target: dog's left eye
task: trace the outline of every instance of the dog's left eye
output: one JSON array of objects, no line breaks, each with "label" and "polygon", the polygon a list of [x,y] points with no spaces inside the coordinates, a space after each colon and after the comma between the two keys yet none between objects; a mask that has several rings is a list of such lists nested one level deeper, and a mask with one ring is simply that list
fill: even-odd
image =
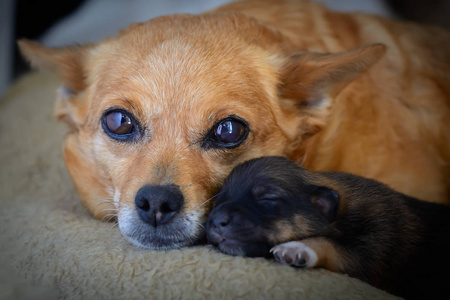
[{"label": "dog's left eye", "polygon": [[102,125],[105,132],[111,137],[117,140],[124,141],[128,140],[131,137],[136,133],[136,125],[133,117],[127,112],[123,110],[119,109],[113,109],[115,110],[107,111],[103,116],[102,121]]},{"label": "dog's left eye", "polygon": [[248,128],[247,124],[243,121],[233,116],[231,116],[216,123],[213,127],[208,135],[208,139],[204,145],[205,147],[224,148],[234,148],[240,145],[246,138],[248,134]]}]

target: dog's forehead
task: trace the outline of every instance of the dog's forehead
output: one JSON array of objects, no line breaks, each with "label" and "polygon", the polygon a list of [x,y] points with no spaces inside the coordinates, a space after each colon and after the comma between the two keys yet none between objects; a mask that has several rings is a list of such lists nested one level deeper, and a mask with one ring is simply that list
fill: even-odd
[{"label": "dog's forehead", "polygon": [[[95,87],[96,101],[113,102],[119,98],[133,101],[146,115],[182,109],[184,112],[204,110],[206,104],[223,108],[227,104],[234,107],[248,108],[253,105],[258,109],[264,108],[264,101],[276,95],[276,70],[270,59],[269,55],[262,50],[251,46],[233,45],[233,41],[216,41],[214,37],[197,39],[193,36],[183,36],[182,31],[177,36],[166,39],[148,37],[155,42],[139,43],[130,44],[128,39],[119,38],[103,45],[99,45],[93,55],[94,72],[90,72],[91,76],[91,85]],[[217,111],[214,106],[210,110]]]}]

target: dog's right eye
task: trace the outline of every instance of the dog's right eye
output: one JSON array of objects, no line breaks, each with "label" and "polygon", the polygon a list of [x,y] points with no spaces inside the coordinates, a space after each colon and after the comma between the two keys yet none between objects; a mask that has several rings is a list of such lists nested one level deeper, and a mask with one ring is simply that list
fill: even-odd
[{"label": "dog's right eye", "polygon": [[103,128],[106,133],[111,137],[117,140],[126,141],[133,137],[137,131],[136,130],[136,125],[134,119],[131,114],[123,110],[116,109],[116,110],[107,111],[103,116],[102,123]]},{"label": "dog's right eye", "polygon": [[222,120],[217,123],[212,127],[203,144],[204,148],[226,148],[231,149],[239,146],[247,137],[249,130],[247,123],[243,120],[235,116],[230,116]]}]

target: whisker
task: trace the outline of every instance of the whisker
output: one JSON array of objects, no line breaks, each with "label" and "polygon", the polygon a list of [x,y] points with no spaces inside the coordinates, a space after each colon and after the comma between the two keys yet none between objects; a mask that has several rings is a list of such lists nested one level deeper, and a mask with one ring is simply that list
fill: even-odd
[{"label": "whisker", "polygon": [[180,188],[190,188],[194,185],[192,184],[187,184],[189,185],[180,186]]},{"label": "whisker", "polygon": [[110,218],[106,221],[109,223],[112,219],[117,218],[117,214],[111,214]]},{"label": "whisker", "polygon": [[196,222],[197,224],[197,226],[201,227],[203,230],[204,231],[206,232],[206,228],[205,227],[202,223],[198,222]]},{"label": "whisker", "polygon": [[198,206],[201,207],[205,205],[205,204],[221,194],[222,193],[225,191],[220,191],[220,192],[214,195],[205,201],[201,204]]},{"label": "whisker", "polygon": [[101,220],[102,224],[103,223],[105,218],[109,217],[107,221],[106,222],[106,223],[110,221],[112,218],[117,216],[117,214],[106,214]]},{"label": "whisker", "polygon": [[113,204],[114,204],[114,201],[110,200],[104,200],[100,201],[93,209],[94,214],[97,208],[98,209],[100,205]]},{"label": "whisker", "polygon": [[105,209],[99,212],[102,213],[107,213],[109,215],[111,214],[118,215],[118,210],[116,209]]},{"label": "whisker", "polygon": [[95,188],[98,190],[112,190],[112,188],[110,187],[106,187],[102,188]]},{"label": "whisker", "polygon": [[102,209],[101,212],[108,211],[117,211],[117,209],[115,208],[104,208],[106,209]]}]

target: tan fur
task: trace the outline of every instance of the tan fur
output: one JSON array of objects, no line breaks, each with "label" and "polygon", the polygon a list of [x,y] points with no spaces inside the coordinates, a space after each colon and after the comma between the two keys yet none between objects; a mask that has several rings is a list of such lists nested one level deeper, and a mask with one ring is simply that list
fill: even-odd
[{"label": "tan fur", "polygon": [[310,236],[315,233],[314,222],[308,218],[302,215],[296,215],[290,220],[282,220],[274,221],[269,229],[267,229],[267,238],[270,244],[274,245],[283,243],[288,241],[297,240],[299,236]]},{"label": "tan fur", "polygon": [[302,243],[312,249],[316,253],[318,260],[316,264],[312,267],[319,267],[327,269],[331,271],[338,272],[344,272],[346,269],[346,264],[349,259],[346,255],[344,251],[338,249],[338,246],[334,243],[330,242],[327,238],[323,237],[315,237],[301,240]]},{"label": "tan fur", "polygon": [[[200,16],[178,15],[157,18],[122,31],[118,37],[105,40],[99,44],[57,49],[50,49],[36,43],[24,40],[19,42],[22,51],[34,65],[56,72],[71,93],[58,102],[56,115],[72,127],[64,146],[66,163],[85,205],[100,220],[116,208],[119,219],[123,207],[133,208],[135,193],[146,183],[159,184],[173,183],[179,186],[185,198],[184,214],[196,214],[199,222],[204,222],[213,201],[208,201],[219,189],[223,180],[237,163],[260,156],[273,155],[287,156],[312,170],[341,170],[377,179],[404,193],[429,201],[449,203],[450,121],[450,34],[444,30],[387,20],[372,16],[330,12],[320,5],[302,1],[258,1],[234,3]],[[204,150],[199,145],[204,135],[217,121],[231,115],[239,116],[248,122],[251,132],[243,144],[232,150]],[[144,137],[137,143],[119,143],[110,139],[103,131],[100,124],[102,113],[110,107],[120,107],[132,113],[146,129]]]}]

